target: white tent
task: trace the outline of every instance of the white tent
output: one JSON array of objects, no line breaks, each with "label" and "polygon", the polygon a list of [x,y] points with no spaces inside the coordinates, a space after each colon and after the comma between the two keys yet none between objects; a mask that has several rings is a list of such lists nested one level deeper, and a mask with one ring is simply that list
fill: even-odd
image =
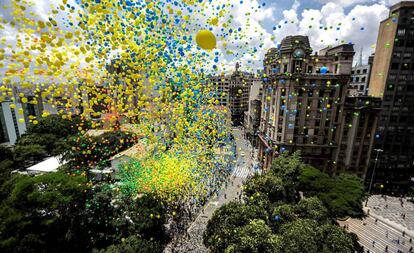
[{"label": "white tent", "polygon": [[41,173],[56,172],[57,170],[57,168],[66,163],[65,161],[61,162],[60,161],[60,156],[54,156],[56,157],[51,157],[26,169],[29,174],[36,174]]}]

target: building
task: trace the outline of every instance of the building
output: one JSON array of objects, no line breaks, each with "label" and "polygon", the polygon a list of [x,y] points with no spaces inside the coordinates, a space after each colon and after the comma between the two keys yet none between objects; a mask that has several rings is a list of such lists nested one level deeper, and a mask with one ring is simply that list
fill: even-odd
[{"label": "building", "polygon": [[261,107],[262,87],[262,82],[260,78],[255,78],[251,87],[249,97],[248,107],[248,111],[244,112],[244,122],[243,124],[244,128],[244,132],[246,139],[248,139],[255,148],[258,144],[258,132],[260,124]]},{"label": "building", "polygon": [[253,83],[254,75],[252,74],[243,72],[239,70],[240,66],[237,62],[235,70],[231,75],[225,75],[212,77],[211,80],[216,90],[217,98],[220,105],[227,106],[230,110],[231,114],[232,122],[234,126],[239,126],[243,124],[244,118],[244,112],[248,110],[250,88]]},{"label": "building", "polygon": [[26,129],[26,124],[24,120],[23,106],[21,103],[13,102],[9,101],[1,102],[0,105],[0,118],[1,124],[0,139],[0,143],[6,143],[10,145],[14,145],[18,137],[25,133]]},{"label": "building", "polygon": [[362,62],[362,47],[361,50],[358,62],[356,64],[352,69],[351,76],[351,81],[348,89],[347,94],[351,96],[360,96],[367,95],[368,89],[368,82],[370,71],[370,65],[368,64],[364,65]]},{"label": "building", "polygon": [[265,56],[264,65],[266,77],[264,78],[259,143],[259,157],[264,168],[268,168],[274,157],[285,151],[293,152],[300,149],[304,161],[324,170],[335,171],[336,157],[339,138],[338,127],[342,124],[340,111],[345,101],[346,92],[350,77],[354,52],[353,44],[345,44],[334,47],[322,49],[319,53],[312,54],[313,51],[306,36],[288,36],[283,40],[278,48],[270,49]]},{"label": "building", "polygon": [[[379,31],[369,87],[369,95],[382,99],[381,112],[375,142],[375,149],[383,150],[379,155],[379,160],[375,171],[373,191],[381,191],[392,194],[403,193],[407,192],[414,174],[414,58],[414,2],[404,1],[391,6],[389,17],[380,23]],[[372,160],[369,174],[373,174],[375,162]]]},{"label": "building", "polygon": [[379,116],[381,109],[381,99],[367,96],[347,96],[344,103],[339,112],[340,124],[338,127],[338,144],[334,154],[334,167],[333,173],[345,172],[351,172],[365,179],[370,163],[374,140]]}]

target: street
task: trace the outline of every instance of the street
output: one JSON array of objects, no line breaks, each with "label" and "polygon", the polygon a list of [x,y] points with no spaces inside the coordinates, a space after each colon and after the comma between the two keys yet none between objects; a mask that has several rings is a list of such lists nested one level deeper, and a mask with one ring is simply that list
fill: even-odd
[{"label": "street", "polygon": [[233,128],[233,134],[235,138],[237,154],[237,161],[234,169],[228,181],[224,184],[222,186],[218,194],[211,198],[204,208],[187,230],[187,235],[181,237],[174,247],[166,247],[165,252],[183,253],[186,252],[195,252],[200,253],[209,252],[203,243],[203,233],[206,228],[208,220],[212,217],[214,211],[223,205],[233,200],[241,200],[241,188],[247,177],[253,173],[250,168],[252,163],[251,152],[249,148],[248,143],[243,137],[242,129],[237,128]]}]

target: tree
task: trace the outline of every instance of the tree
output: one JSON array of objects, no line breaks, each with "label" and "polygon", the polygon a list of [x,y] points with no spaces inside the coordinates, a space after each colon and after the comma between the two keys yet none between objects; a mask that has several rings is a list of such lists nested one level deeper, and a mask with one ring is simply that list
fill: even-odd
[{"label": "tree", "polygon": [[250,221],[246,226],[235,228],[234,237],[233,241],[227,247],[224,252],[229,253],[267,253],[280,252],[280,246],[281,242],[279,236],[272,234],[270,227],[266,225],[265,221],[258,219]]},{"label": "tree", "polygon": [[11,172],[12,171],[15,164],[13,151],[9,148],[1,146],[0,147],[0,186],[10,178]]},{"label": "tree", "polygon": [[295,184],[291,186],[296,186],[297,180],[300,174],[300,170],[302,165],[302,163],[300,159],[299,152],[295,152],[289,156],[287,152],[286,152],[284,153],[283,153],[272,162],[271,169],[270,171],[275,175],[276,175],[286,182],[290,182]]},{"label": "tree", "polygon": [[320,227],[319,228],[321,236],[318,241],[321,245],[320,246],[321,248],[319,252],[333,252],[350,253],[354,253],[354,244],[352,238],[340,227],[335,225],[329,224],[325,224]]},{"label": "tree", "polygon": [[33,134],[51,134],[59,138],[65,138],[71,135],[75,134],[79,131],[79,127],[83,129],[83,130],[87,130],[90,126],[89,122],[79,117],[74,117],[71,119],[64,119],[59,115],[52,114],[46,117],[42,117],[38,120],[38,124],[29,124],[27,129],[26,134],[30,135]]},{"label": "tree", "polygon": [[320,200],[316,197],[313,197],[309,198],[305,198],[300,200],[294,207],[294,211],[297,216],[304,219],[309,219],[314,220],[320,223],[322,223],[327,222],[328,218],[328,211]]},{"label": "tree", "polygon": [[334,186],[334,181],[329,175],[311,166],[306,165],[301,168],[299,179],[299,190],[304,191],[307,195],[312,196],[321,192],[325,192]]},{"label": "tree", "polygon": [[72,150],[64,156],[66,160],[70,160],[73,168],[77,168],[77,170],[86,170],[90,168],[97,167],[103,168],[109,166],[110,162],[109,159],[114,155],[132,146],[136,141],[137,137],[131,134],[119,131],[114,132],[108,132],[98,136],[77,136],[72,138],[71,141]]},{"label": "tree", "polygon": [[224,205],[215,211],[212,217],[208,222],[206,230],[203,235],[203,241],[206,246],[209,247],[212,252],[223,252],[233,241],[236,235],[235,234],[234,229],[249,224],[251,220],[258,219],[267,220],[267,212],[261,208],[256,206],[245,205],[235,202],[231,202]]},{"label": "tree", "polygon": [[45,147],[37,144],[33,144],[31,145],[17,145],[15,148],[14,152],[15,156],[14,158],[19,167],[26,167],[43,159],[48,155],[46,150]]},{"label": "tree", "polygon": [[252,179],[248,180],[244,188],[245,196],[249,198],[253,197],[259,194],[266,196],[268,200],[272,203],[278,201],[287,201],[288,197],[286,193],[285,187],[282,179],[271,174],[266,174],[264,175],[255,175]]},{"label": "tree", "polygon": [[101,250],[94,250],[93,253],[120,253],[118,252],[127,253],[162,253],[164,249],[164,247],[158,241],[152,240],[146,240],[134,235],[132,235],[125,239],[121,240],[121,243],[112,245],[105,249]]},{"label": "tree", "polygon": [[82,230],[73,228],[81,226],[78,222],[85,203],[85,192],[89,188],[84,177],[80,176],[72,176],[59,172],[57,173],[51,173],[35,177],[21,176],[12,177],[10,184],[7,184],[10,192],[9,196],[1,202],[0,212],[0,251],[5,252],[68,252],[80,251],[82,248],[83,234],[73,233]]},{"label": "tree", "polygon": [[286,224],[281,227],[282,242],[281,245],[283,252],[288,253],[314,253],[318,252],[318,241],[320,241],[320,235],[318,229],[319,224],[315,221],[307,219],[298,219],[290,223]]},{"label": "tree", "polygon": [[355,218],[360,218],[364,217],[364,213],[362,207],[362,202],[366,195],[364,188],[362,179],[354,175],[348,174],[340,174],[335,180],[334,186],[327,191],[322,193],[318,194],[318,196],[322,201],[330,212],[330,216],[336,218],[343,218],[348,216]]}]

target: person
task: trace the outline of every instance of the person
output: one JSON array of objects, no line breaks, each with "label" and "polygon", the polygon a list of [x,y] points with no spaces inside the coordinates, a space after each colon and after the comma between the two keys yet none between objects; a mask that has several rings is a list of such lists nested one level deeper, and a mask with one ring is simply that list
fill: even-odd
[{"label": "person", "polygon": [[411,246],[409,250],[410,253],[413,252],[413,247]]},{"label": "person", "polygon": [[386,245],[385,248],[385,252],[388,252],[388,245]]},{"label": "person", "polygon": [[388,238],[388,231],[387,229],[385,234],[386,238]]},{"label": "person", "polygon": [[375,247],[375,241],[373,241],[372,244],[373,247]]},{"label": "person", "polygon": [[403,238],[405,235],[405,231],[403,231],[402,234]]}]

